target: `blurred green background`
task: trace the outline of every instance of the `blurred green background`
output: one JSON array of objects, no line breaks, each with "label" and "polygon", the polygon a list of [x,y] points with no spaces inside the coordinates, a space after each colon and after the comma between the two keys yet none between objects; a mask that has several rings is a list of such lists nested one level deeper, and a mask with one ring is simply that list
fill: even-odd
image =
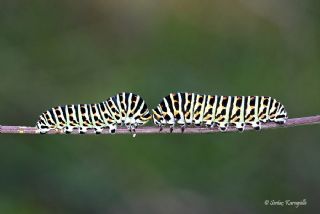
[{"label": "blurred green background", "polygon": [[[101,101],[119,92],[126,91],[142,95],[150,108],[154,107],[162,97],[171,92],[184,91],[212,94],[235,95],[268,95],[277,98],[286,106],[290,117],[308,116],[319,114],[320,68],[320,1],[274,0],[183,1],[173,0],[151,1],[144,0],[130,1],[108,1],[34,0],[28,1],[0,0],[0,125],[34,125],[39,114],[48,108],[59,104],[86,103]],[[261,132],[225,133],[202,135],[138,135],[136,139],[129,136],[54,136],[0,135],[0,213],[116,213],[250,213],[311,213],[319,210],[320,186],[319,126],[305,126],[287,129],[266,130]],[[288,207],[264,206],[264,200],[288,200],[294,201],[307,200],[307,206],[298,208]]]}]

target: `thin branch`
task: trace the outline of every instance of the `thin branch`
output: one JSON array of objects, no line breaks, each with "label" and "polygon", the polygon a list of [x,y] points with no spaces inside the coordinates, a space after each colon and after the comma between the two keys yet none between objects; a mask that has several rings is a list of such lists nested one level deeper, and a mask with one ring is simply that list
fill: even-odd
[{"label": "thin branch", "polygon": [[[289,128],[287,127],[302,126],[307,125],[320,124],[320,114],[315,116],[288,119],[285,124],[278,124],[269,122],[269,123],[262,124],[262,129]],[[38,134],[36,127],[15,126],[0,126],[0,134]],[[158,127],[154,126],[150,126],[148,127],[141,127],[136,129],[136,134],[163,134],[170,133],[170,128],[164,128],[160,133]],[[220,132],[217,127],[211,129],[207,128],[187,127],[184,131],[185,134],[208,133]],[[133,134],[127,129],[122,127],[117,129],[115,134]],[[51,130],[46,134],[65,134],[58,130]],[[226,132],[235,132],[238,130],[233,127],[229,127]],[[173,131],[173,133],[181,133],[181,129],[177,126]],[[253,130],[252,127],[247,126],[245,131]],[[89,130],[86,134],[94,134],[93,130]],[[108,130],[103,130],[102,134],[109,134]],[[76,129],[72,134],[79,134]]]}]

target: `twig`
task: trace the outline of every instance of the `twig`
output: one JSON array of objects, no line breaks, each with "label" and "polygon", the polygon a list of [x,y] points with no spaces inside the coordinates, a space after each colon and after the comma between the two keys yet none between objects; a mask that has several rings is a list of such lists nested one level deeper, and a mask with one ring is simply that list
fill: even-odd
[{"label": "twig", "polygon": [[[289,128],[287,127],[302,126],[307,125],[320,124],[320,115],[314,116],[288,119],[284,125],[269,122],[269,123],[262,124],[262,129]],[[15,126],[0,126],[0,134],[38,134],[36,127]],[[141,127],[136,129],[136,134],[163,134],[170,133],[170,128],[164,128],[160,133],[158,127],[154,126],[150,126],[148,127]],[[211,129],[207,128],[187,127],[184,131],[185,134],[208,133],[220,132],[217,127]],[[128,129],[121,127],[117,129],[115,134],[132,134]],[[60,130],[51,130],[46,134],[63,134]],[[235,132],[238,130],[233,127],[229,127],[226,132]],[[181,129],[177,126],[172,133],[181,133]],[[253,127],[246,126],[245,131],[253,130]],[[86,134],[94,134],[93,130],[89,130]],[[109,134],[108,130],[103,130],[102,134]],[[76,129],[72,134],[79,134]]]}]

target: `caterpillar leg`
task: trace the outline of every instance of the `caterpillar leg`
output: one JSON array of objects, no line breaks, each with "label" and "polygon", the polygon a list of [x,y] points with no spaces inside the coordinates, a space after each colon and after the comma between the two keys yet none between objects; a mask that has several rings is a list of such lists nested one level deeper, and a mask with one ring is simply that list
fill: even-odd
[{"label": "caterpillar leg", "polygon": [[110,125],[109,128],[109,133],[114,134],[116,132],[117,126],[115,125]]},{"label": "caterpillar leg", "polygon": [[185,127],[187,126],[183,125],[179,128],[181,128],[181,132],[184,133],[185,129]]},{"label": "caterpillar leg", "polygon": [[285,123],[287,119],[288,118],[277,118],[277,116],[274,120],[275,123],[280,124],[285,124]]},{"label": "caterpillar leg", "polygon": [[168,124],[170,129],[170,133],[172,133],[175,126],[175,121],[173,120],[171,120],[166,123]]},{"label": "caterpillar leg", "polygon": [[96,127],[94,128],[95,134],[101,134],[103,130],[102,127]]},{"label": "caterpillar leg", "polygon": [[170,133],[172,133],[174,128],[174,125],[170,125]]},{"label": "caterpillar leg", "polygon": [[259,121],[255,122],[254,123],[253,121],[252,126],[255,130],[261,130],[261,122]]},{"label": "caterpillar leg", "polygon": [[214,127],[214,123],[211,121],[207,121],[205,124],[206,127],[209,128],[213,128]]},{"label": "caterpillar leg", "polygon": [[170,133],[172,133],[175,125],[175,122],[173,121],[168,121],[167,124],[168,124],[170,129]]},{"label": "caterpillar leg", "polygon": [[80,127],[79,130],[80,135],[81,134],[85,134],[88,130],[88,128],[86,127]]},{"label": "caterpillar leg", "polygon": [[63,132],[67,134],[71,134],[72,133],[74,128],[69,126],[67,126],[63,128]]},{"label": "caterpillar leg", "polygon": [[50,130],[49,126],[42,124],[39,122],[38,121],[36,125],[37,131],[41,134],[45,134],[50,131]]},{"label": "caterpillar leg", "polygon": [[124,123],[126,127],[133,135],[134,138],[136,135],[136,129],[138,126],[139,121],[134,119],[135,118],[126,118],[125,123]]},{"label": "caterpillar leg", "polygon": [[41,134],[45,134],[49,132],[51,130],[48,128],[40,128],[42,129],[38,129],[39,133]]},{"label": "caterpillar leg", "polygon": [[228,123],[224,122],[220,122],[218,125],[220,131],[222,131],[222,132],[227,130],[228,126]]},{"label": "caterpillar leg", "polygon": [[134,138],[136,135],[136,127],[139,126],[135,123],[136,124],[132,124],[128,127],[127,127],[129,130],[133,135]]},{"label": "caterpillar leg", "polygon": [[127,129],[131,131],[133,124],[135,124],[135,122],[134,118],[126,118],[124,124],[125,125]]},{"label": "caterpillar leg", "polygon": [[131,132],[135,132],[135,128],[136,128],[134,125],[134,124],[131,125],[126,128]]},{"label": "caterpillar leg", "polygon": [[186,126],[186,124],[184,123],[179,123],[181,131],[181,133],[184,133]]},{"label": "caterpillar leg", "polygon": [[186,125],[185,120],[179,120],[178,119],[177,124],[180,125],[181,132],[184,133],[184,132]]},{"label": "caterpillar leg", "polygon": [[282,121],[276,121],[277,124],[281,124],[281,125],[285,124],[286,121],[284,120]]},{"label": "caterpillar leg", "polygon": [[245,123],[240,122],[236,122],[235,125],[238,130],[238,131],[243,132],[245,128]]},{"label": "caterpillar leg", "polygon": [[132,127],[133,138],[134,137],[136,137],[136,129],[137,125],[135,123]]},{"label": "caterpillar leg", "polygon": [[193,120],[193,123],[195,127],[200,127],[201,125],[200,121]]},{"label": "caterpillar leg", "polygon": [[165,121],[164,117],[161,121],[160,119],[159,128],[160,126],[159,132],[163,131],[163,127],[167,125],[168,123],[166,119]]}]

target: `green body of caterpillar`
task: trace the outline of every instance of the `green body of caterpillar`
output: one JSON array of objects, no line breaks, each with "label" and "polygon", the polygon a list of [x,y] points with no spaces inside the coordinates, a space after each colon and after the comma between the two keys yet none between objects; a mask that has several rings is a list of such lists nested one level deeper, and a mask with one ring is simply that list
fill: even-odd
[{"label": "green body of caterpillar", "polygon": [[104,128],[108,128],[110,133],[114,133],[118,125],[119,126],[124,125],[133,132],[137,126],[145,124],[151,117],[145,101],[139,96],[132,93],[126,93],[122,92],[100,103],[92,104],[80,104],[59,106],[48,110],[39,116],[36,126],[39,132],[43,134],[53,129],[61,130],[65,133],[71,133],[74,129],[78,129],[80,133],[86,133],[88,129],[93,129],[97,134],[101,133]]},{"label": "green body of caterpillar", "polygon": [[216,124],[221,131],[225,131],[230,125],[236,127],[239,131],[243,131],[246,125],[250,125],[257,130],[261,129],[261,124],[270,121],[278,123],[285,123],[287,119],[287,113],[283,105],[273,98],[264,96],[235,96],[203,95],[192,93],[181,93],[172,93],[162,99],[160,103],[153,111],[153,120],[155,124],[161,127],[165,125],[170,125],[171,129],[177,124],[181,125],[183,129],[187,125],[203,126],[212,127]]}]

